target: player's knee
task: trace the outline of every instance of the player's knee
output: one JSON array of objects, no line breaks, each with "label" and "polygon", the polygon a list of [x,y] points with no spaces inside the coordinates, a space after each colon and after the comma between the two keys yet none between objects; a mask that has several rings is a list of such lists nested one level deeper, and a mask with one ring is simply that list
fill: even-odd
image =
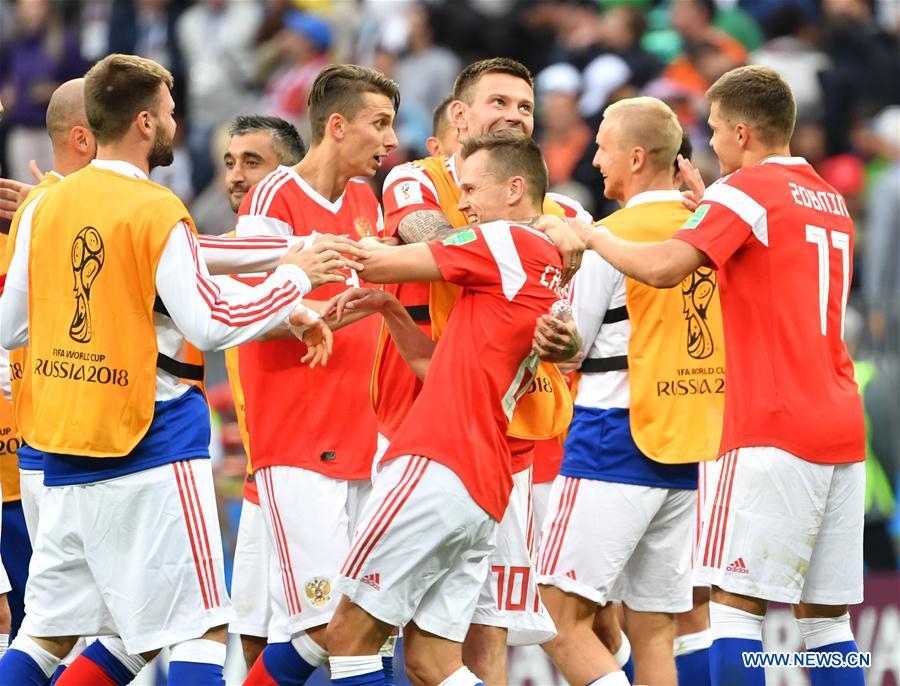
[{"label": "player's knee", "polygon": [[0,597],[0,634],[9,634],[11,627],[11,623],[12,619],[6,594],[2,594]]},{"label": "player's knee", "polygon": [[819,618],[839,618],[848,613],[848,605],[823,605],[802,602],[793,606],[794,614],[796,619]]},{"label": "player's knee", "polygon": [[206,640],[218,642],[223,644],[227,643],[227,625],[221,625],[210,629],[199,638]]},{"label": "player's knee", "polygon": [[414,686],[428,686],[442,683],[447,676],[447,672],[444,670],[429,656],[422,655],[416,651],[404,654],[404,663],[406,675]]}]

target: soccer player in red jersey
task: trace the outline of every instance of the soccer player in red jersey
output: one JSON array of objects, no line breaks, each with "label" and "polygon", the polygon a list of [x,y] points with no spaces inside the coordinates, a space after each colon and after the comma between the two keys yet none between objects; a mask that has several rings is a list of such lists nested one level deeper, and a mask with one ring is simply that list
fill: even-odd
[{"label": "soccer player in red jersey", "polygon": [[[864,419],[852,365],[843,341],[844,317],[851,277],[854,230],[844,199],[801,158],[790,157],[789,146],[797,109],[789,87],[776,71],[751,65],[727,72],[709,89],[711,144],[719,159],[724,177],[707,189],[694,215],[673,238],[660,243],[632,244],[613,237],[608,231],[582,227],[586,244],[627,275],[659,288],[671,287],[705,263],[718,270],[724,321],[726,356],[726,400],[718,485],[703,521],[697,580],[711,584],[711,673],[714,684],[763,684],[763,668],[745,668],[741,654],[762,650],[761,629],[768,601],[792,603],[807,650],[846,654],[857,652],[846,606],[863,600],[862,549],[864,486]],[[862,668],[811,669],[813,684],[863,685]],[[696,179],[696,172],[685,163],[685,172]]]},{"label": "soccer player in red jersey", "polygon": [[373,282],[448,280],[463,287],[444,333],[433,350],[423,388],[378,467],[371,498],[336,586],[344,595],[327,632],[333,683],[345,685],[383,684],[377,650],[393,625],[403,625],[407,671],[415,684],[471,685],[482,682],[462,664],[462,644],[484,582],[498,524],[508,506],[513,488],[512,459],[506,433],[517,398],[527,388],[539,359],[530,351],[535,318],[548,310],[558,296],[556,285],[562,274],[562,259],[549,238],[527,226],[541,211],[547,173],[537,145],[528,137],[501,132],[469,140],[462,150],[465,161],[460,170],[460,209],[487,219],[508,218],[462,229],[442,240],[374,250],[362,273]]},{"label": "soccer player in red jersey", "polygon": [[[324,631],[337,603],[332,584],[348,551],[358,515],[370,490],[371,465],[376,445],[376,425],[368,392],[379,322],[371,319],[335,334],[334,354],[326,368],[297,365],[305,347],[292,337],[242,345],[238,359],[254,473],[272,549],[277,552],[280,570],[275,601],[278,634],[270,623],[269,644],[251,670],[247,684],[301,683],[326,659]],[[322,69],[308,98],[313,142],[308,154],[294,167],[279,166],[243,197],[236,235],[307,236],[314,233],[349,234],[355,237],[381,234],[383,222],[379,204],[367,182],[356,177],[373,177],[383,158],[398,145],[392,126],[398,100],[398,86],[378,71],[342,63]],[[359,282],[355,272],[349,272],[346,284],[334,284],[320,290],[323,300]],[[352,429],[348,429],[347,417],[353,417]]]},{"label": "soccer player in red jersey", "polygon": [[[394,167],[386,179],[383,200],[385,211],[385,233],[409,244],[451,236],[462,224],[483,219],[463,216],[456,210],[459,197],[458,153],[466,140],[491,132],[510,130],[532,135],[534,96],[532,76],[525,66],[509,58],[493,58],[472,63],[459,74],[448,110],[451,126],[458,131],[458,144],[442,158],[430,158]],[[532,537],[530,475],[534,442],[512,437],[516,495],[498,534],[498,541],[490,565],[492,570],[475,613],[464,649],[465,663],[492,686],[506,683],[506,645],[537,644],[551,637],[554,630],[540,601],[530,562],[529,541]],[[382,451],[407,415],[422,386],[388,337],[379,350],[374,374],[375,406]],[[408,309],[424,333],[433,336],[431,289],[428,283],[406,283],[388,287]],[[564,344],[555,348],[556,355],[570,343],[568,354],[547,357],[560,360],[577,353],[579,344],[573,323],[559,332]],[[560,324],[544,313],[542,325],[553,331]],[[585,211],[574,200],[566,200],[573,214]]]}]

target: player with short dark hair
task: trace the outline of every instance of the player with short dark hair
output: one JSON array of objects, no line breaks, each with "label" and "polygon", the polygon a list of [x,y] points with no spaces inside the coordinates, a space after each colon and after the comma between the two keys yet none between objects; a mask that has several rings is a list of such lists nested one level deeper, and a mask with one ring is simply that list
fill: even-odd
[{"label": "player with short dark hair", "polygon": [[[562,262],[550,239],[528,227],[541,210],[547,173],[536,143],[521,134],[493,133],[469,142],[460,170],[459,210],[482,221],[442,241],[375,248],[362,273],[374,282],[451,280],[463,289],[436,347],[392,296],[381,291],[354,291],[338,301],[373,298],[390,300],[421,352],[406,360],[424,379],[424,386],[376,469],[373,492],[336,586],[344,596],[327,631],[332,679],[335,684],[382,684],[377,648],[395,625],[404,626],[406,669],[414,683],[469,686],[483,682],[463,665],[461,646],[483,587],[499,521],[513,504],[513,469],[506,434],[517,398],[528,388],[539,360],[531,351],[533,321],[557,300]],[[520,168],[511,169],[508,158],[518,159]]]},{"label": "player with short dark hair", "polygon": [[[237,365],[247,416],[250,455],[271,551],[277,555],[279,581],[273,587],[275,621],[269,623],[268,645],[252,667],[246,684],[301,683],[326,659],[325,628],[338,601],[332,586],[347,552],[358,517],[371,488],[370,475],[376,444],[376,425],[368,391],[379,323],[369,319],[358,326],[335,332],[335,350],[327,368],[296,365],[305,348],[287,331],[284,338],[240,346]],[[310,91],[309,110],[313,125],[313,144],[305,157],[293,166],[280,165],[263,179],[242,199],[236,237],[261,234],[279,237],[348,234],[356,238],[382,235],[383,219],[377,198],[362,177],[373,177],[384,158],[399,144],[393,127],[399,87],[376,70],[340,63],[321,70]],[[355,272],[347,272],[343,281],[321,290],[324,299],[360,283]],[[346,417],[354,417],[353,429],[348,431]]]}]

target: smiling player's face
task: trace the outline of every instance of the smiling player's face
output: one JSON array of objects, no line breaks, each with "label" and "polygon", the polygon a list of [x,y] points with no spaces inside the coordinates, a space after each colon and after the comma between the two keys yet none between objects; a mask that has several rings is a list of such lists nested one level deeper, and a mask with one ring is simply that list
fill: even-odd
[{"label": "smiling player's face", "polygon": [[517,130],[531,137],[534,127],[534,96],[533,89],[525,80],[509,74],[497,73],[490,73],[482,75],[472,89],[472,103],[465,106],[463,113],[467,136],[472,137],[503,130]]},{"label": "smiling player's face", "polygon": [[459,169],[461,195],[457,208],[464,213],[470,223],[484,223],[507,218],[509,207],[507,201],[510,195],[509,180],[499,179],[491,169],[489,152],[480,149],[465,159]]}]

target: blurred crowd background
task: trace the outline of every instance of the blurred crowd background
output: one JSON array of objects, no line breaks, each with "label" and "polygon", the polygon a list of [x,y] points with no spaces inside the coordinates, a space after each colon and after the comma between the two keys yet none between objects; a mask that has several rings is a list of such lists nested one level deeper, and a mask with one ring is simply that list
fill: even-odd
[{"label": "blurred crowd background", "polygon": [[[898,528],[895,502],[900,444],[900,171],[900,0],[495,0],[0,0],[0,95],[8,113],[0,126],[0,163],[5,176],[29,181],[28,160],[47,170],[52,160],[44,123],[47,101],[59,82],[81,75],[95,60],[111,52],[136,53],[157,60],[175,74],[178,132],[175,164],[152,175],[188,202],[200,230],[218,234],[234,226],[223,183],[224,125],[239,113],[264,113],[285,117],[306,134],[307,92],[320,68],[331,62],[351,62],[377,67],[400,83],[402,99],[396,126],[401,145],[373,183],[377,193],[390,166],[426,155],[425,140],[431,134],[433,109],[449,94],[460,67],[475,59],[505,54],[524,62],[536,76],[536,137],[544,149],[553,189],[577,198],[598,219],[614,209],[603,197],[603,178],[591,165],[596,130],[606,104],[642,93],[659,97],[674,107],[693,142],[695,162],[709,183],[718,176],[718,165],[708,145],[706,88],[728,69],[753,62],[777,68],[791,84],[799,106],[793,153],[805,157],[846,199],[856,223],[856,254],[845,338],[870,379],[864,393],[871,437],[866,558],[871,569],[896,569]],[[211,383],[210,398],[219,415],[218,470],[225,517],[236,523],[243,459],[227,388]],[[210,382],[222,378],[213,364]]]}]

